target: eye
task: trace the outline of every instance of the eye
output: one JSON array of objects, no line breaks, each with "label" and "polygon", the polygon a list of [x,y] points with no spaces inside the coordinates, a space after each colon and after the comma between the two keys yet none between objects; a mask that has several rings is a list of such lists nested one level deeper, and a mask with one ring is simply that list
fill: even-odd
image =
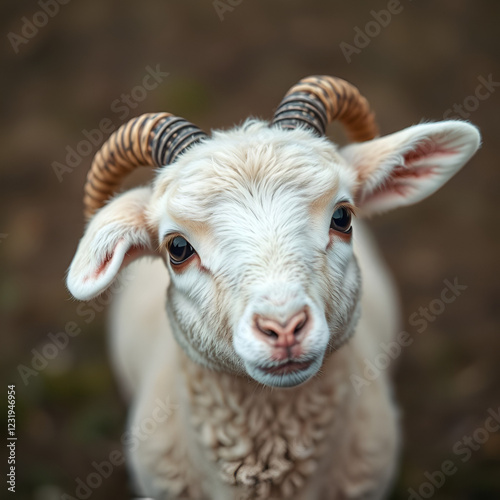
[{"label": "eye", "polygon": [[333,230],[348,234],[352,232],[351,219],[351,214],[350,210],[342,206],[338,206],[332,216],[330,227]]},{"label": "eye", "polygon": [[189,259],[196,252],[187,240],[181,236],[177,236],[172,239],[168,245],[167,249],[170,257],[170,260],[173,265],[177,265],[182,263]]}]

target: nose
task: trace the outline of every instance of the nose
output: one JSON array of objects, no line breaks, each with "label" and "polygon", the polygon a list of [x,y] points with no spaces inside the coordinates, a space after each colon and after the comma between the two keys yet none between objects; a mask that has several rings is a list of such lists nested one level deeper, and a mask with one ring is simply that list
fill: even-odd
[{"label": "nose", "polygon": [[295,313],[286,321],[283,324],[275,319],[256,315],[255,320],[254,332],[259,338],[273,347],[279,347],[288,348],[300,343],[307,334],[310,329],[310,323],[308,311],[305,308],[300,311]]}]

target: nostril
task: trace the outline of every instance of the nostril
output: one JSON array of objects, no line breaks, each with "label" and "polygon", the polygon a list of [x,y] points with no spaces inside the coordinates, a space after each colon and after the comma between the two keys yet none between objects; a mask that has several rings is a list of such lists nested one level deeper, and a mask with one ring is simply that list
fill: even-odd
[{"label": "nostril", "polygon": [[294,334],[298,334],[302,330],[306,323],[308,319],[308,317],[306,313],[304,311],[303,316],[304,317],[299,318],[299,322],[297,324],[294,329]]},{"label": "nostril", "polygon": [[267,336],[271,338],[275,339],[279,338],[279,334],[274,331],[271,329],[269,329],[261,328],[257,322],[257,328],[263,333]]},{"label": "nostril", "polygon": [[298,334],[302,328],[304,326],[305,322],[301,322],[300,324],[296,326],[293,333],[296,334]]},{"label": "nostril", "polygon": [[255,321],[255,327],[257,331],[261,334],[267,339],[271,341],[275,341],[280,338],[281,329],[278,323],[273,320],[260,316],[256,316]]},{"label": "nostril", "polygon": [[298,322],[294,329],[294,333],[298,333],[304,326],[307,322],[308,318],[307,313],[306,311],[302,311],[301,313],[297,315],[296,321]]}]

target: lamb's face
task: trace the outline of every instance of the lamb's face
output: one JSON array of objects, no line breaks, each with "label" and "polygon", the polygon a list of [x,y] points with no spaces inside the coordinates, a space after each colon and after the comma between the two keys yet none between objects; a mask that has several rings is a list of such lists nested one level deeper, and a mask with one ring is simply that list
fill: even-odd
[{"label": "lamb's face", "polygon": [[213,368],[247,374],[257,381],[270,386],[293,386],[304,382],[317,373],[326,354],[348,338],[354,327],[360,282],[358,268],[352,250],[352,192],[354,177],[328,141],[314,138],[305,131],[276,131],[255,123],[235,131],[215,134],[212,140],[196,147],[196,155],[188,153],[179,162],[176,168],[166,169],[157,180],[150,220],[159,231],[158,235],[171,276],[167,305],[177,339],[192,358]]}]

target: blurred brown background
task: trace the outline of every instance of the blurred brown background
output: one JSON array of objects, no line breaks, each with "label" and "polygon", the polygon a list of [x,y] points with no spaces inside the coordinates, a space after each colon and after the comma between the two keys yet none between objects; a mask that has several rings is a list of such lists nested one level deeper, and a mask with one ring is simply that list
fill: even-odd
[{"label": "blurred brown background", "polygon": [[[405,446],[392,499],[404,499],[447,459],[457,464],[458,471],[432,492],[435,499],[500,499],[500,433],[492,433],[466,457],[455,453],[455,444],[484,425],[489,410],[500,411],[500,346],[498,312],[500,143],[498,139],[500,87],[492,85],[487,99],[473,101],[481,77],[500,82],[499,2],[492,0],[401,0],[399,12],[348,62],[340,47],[341,41],[354,45],[355,27],[363,31],[375,12],[388,8],[388,0],[369,2],[223,0],[217,3],[113,0],[71,0],[33,34],[20,43],[23,26],[42,10],[41,4],[33,0],[2,3],[0,158],[0,264],[1,356],[4,382],[17,385],[17,498],[52,500],[66,493],[75,497],[76,481],[93,471],[92,462],[105,460],[113,449],[119,449],[126,416],[106,358],[105,313],[97,302],[93,310],[70,299],[63,278],[83,229],[82,188],[92,154],[58,180],[52,163],[64,163],[68,146],[74,148],[107,117],[116,128],[122,121],[121,115],[164,110],[185,116],[206,130],[229,127],[250,115],[269,117],[285,91],[302,76],[321,73],[342,76],[360,87],[377,112],[382,133],[390,133],[423,120],[439,120],[450,106],[467,104],[468,119],[481,128],[484,145],[468,166],[437,194],[416,206],[391,213],[371,222],[399,286],[404,304],[404,327],[415,340],[394,363],[397,399],[401,404]],[[31,366],[34,348],[38,353],[50,341],[48,334],[63,331],[68,321],[74,321],[82,331],[24,385],[18,365]],[[410,315],[440,296],[445,278],[469,287],[420,333],[408,322]],[[92,492],[91,499],[128,498],[126,467],[119,467]],[[116,101],[142,83],[147,69],[157,67],[169,74],[151,91],[135,90],[136,101],[119,109]],[[6,433],[6,411],[1,411],[1,434]]]}]

